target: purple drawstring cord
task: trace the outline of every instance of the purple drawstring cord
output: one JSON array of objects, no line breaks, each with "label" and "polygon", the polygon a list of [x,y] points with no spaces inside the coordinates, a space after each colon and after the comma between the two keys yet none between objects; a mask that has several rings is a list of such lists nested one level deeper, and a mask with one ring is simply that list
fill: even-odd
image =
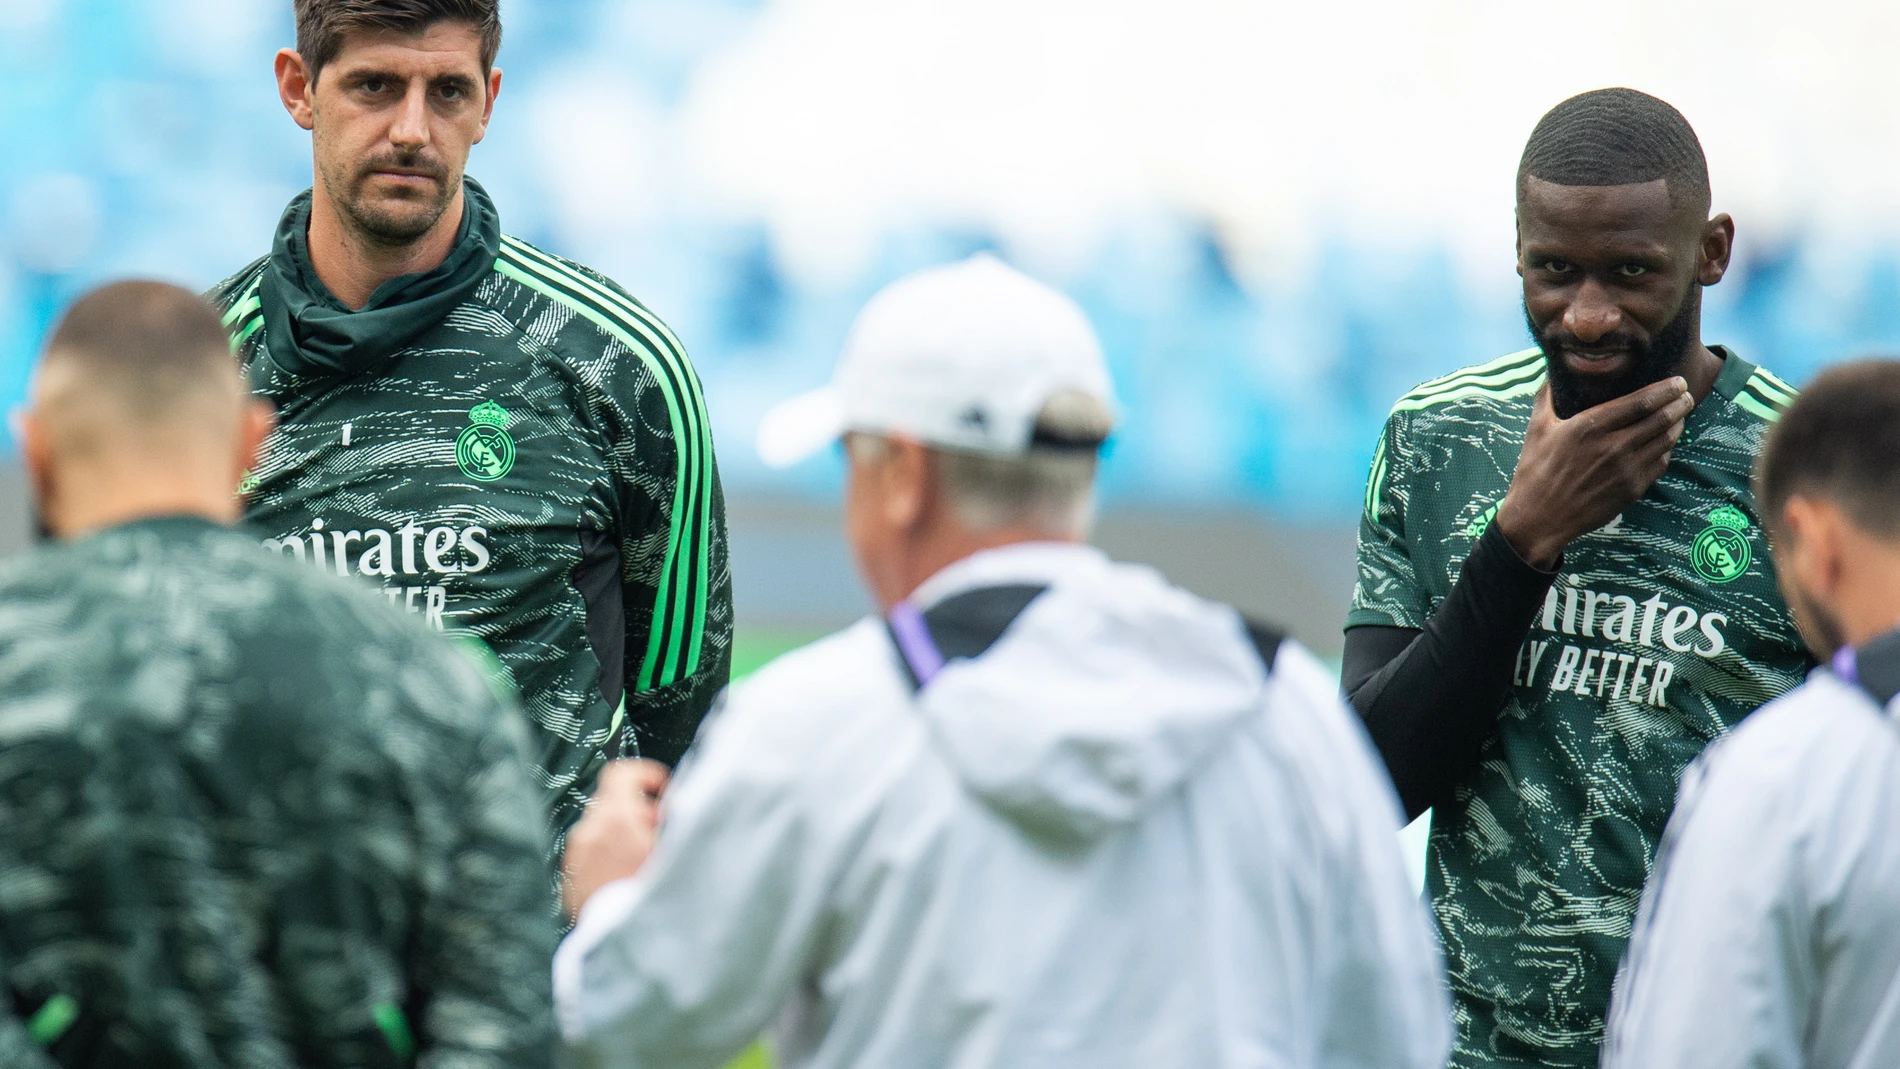
[{"label": "purple drawstring cord", "polygon": [[946,662],[931,636],[921,611],[909,601],[900,601],[889,610],[888,621],[900,651],[908,663],[921,688],[945,667]]},{"label": "purple drawstring cord", "polygon": [[1857,652],[1851,645],[1843,645],[1830,661],[1830,668],[1841,679],[1851,685],[1858,685]]}]

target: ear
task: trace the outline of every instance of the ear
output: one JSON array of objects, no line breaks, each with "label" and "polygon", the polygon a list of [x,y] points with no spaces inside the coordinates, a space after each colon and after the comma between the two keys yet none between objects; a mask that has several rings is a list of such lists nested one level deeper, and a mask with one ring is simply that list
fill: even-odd
[{"label": "ear", "polygon": [[883,506],[886,521],[890,526],[908,531],[917,528],[924,519],[928,503],[932,499],[935,473],[927,448],[917,441],[899,436],[890,438],[891,450],[881,472],[884,482]]},{"label": "ear", "polygon": [[1697,281],[1704,286],[1711,286],[1720,282],[1725,275],[1732,254],[1734,234],[1733,219],[1726,213],[1721,213],[1709,220],[1703,230],[1697,273]]},{"label": "ear", "polygon": [[245,403],[241,417],[230,478],[235,497],[247,473],[255,467],[261,446],[275,426],[275,411],[268,402],[253,398]]},{"label": "ear", "polygon": [[1785,569],[1798,587],[1823,602],[1832,603],[1838,595],[1845,569],[1843,515],[1831,502],[1796,495],[1790,498],[1783,510],[1781,525],[1784,535],[1776,544],[1776,569]]},{"label": "ear", "polygon": [[26,410],[17,414],[14,431],[20,444],[21,458],[38,515],[49,522],[54,508],[55,483],[53,457],[44,424],[33,410]]},{"label": "ear", "polygon": [[309,78],[309,72],[302,56],[296,50],[285,48],[277,53],[274,62],[275,75],[283,105],[295,122],[306,131],[312,129],[314,124],[314,85]]},{"label": "ear", "polygon": [[1516,273],[1521,277],[1525,274],[1522,259],[1522,215],[1521,208],[1514,208],[1514,256]]},{"label": "ear", "polygon": [[486,99],[480,126],[473,141],[477,145],[484,139],[502,83],[502,69],[493,67],[489,73]]}]

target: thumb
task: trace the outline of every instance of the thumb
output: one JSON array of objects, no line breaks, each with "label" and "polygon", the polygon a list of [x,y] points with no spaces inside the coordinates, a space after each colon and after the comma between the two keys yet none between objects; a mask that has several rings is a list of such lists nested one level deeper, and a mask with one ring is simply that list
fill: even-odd
[{"label": "thumb", "polygon": [[1532,412],[1527,430],[1531,432],[1547,429],[1560,421],[1554,411],[1549,384],[1547,380],[1535,396]]},{"label": "thumb", "polygon": [[640,766],[651,763],[632,760],[618,760],[610,763],[601,769],[593,797],[595,804],[617,806],[638,806],[648,803],[650,772]]},{"label": "thumb", "polygon": [[670,773],[666,765],[649,759],[639,759],[631,762],[633,777],[636,785],[647,798],[656,799],[663,795],[670,781]]}]

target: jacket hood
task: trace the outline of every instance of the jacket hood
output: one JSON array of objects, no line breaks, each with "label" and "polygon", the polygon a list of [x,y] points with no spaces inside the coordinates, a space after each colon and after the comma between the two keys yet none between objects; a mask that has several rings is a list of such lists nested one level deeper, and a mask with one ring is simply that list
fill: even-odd
[{"label": "jacket hood", "polygon": [[966,590],[1015,583],[1049,583],[982,656],[949,662],[917,695],[918,706],[951,764],[972,792],[1027,831],[1073,842],[1092,839],[1140,817],[1155,800],[1177,789],[1263,704],[1267,672],[1237,612],[1175,588],[1149,568],[1114,563],[1088,546],[1025,544],[980,553],[957,563],[927,582],[911,600],[925,606]]},{"label": "jacket hood", "polygon": [[291,201],[281,219],[260,287],[260,298],[265,317],[265,348],[270,364],[295,377],[327,377],[380,372],[393,356],[467,300],[492,271],[500,246],[500,223],[493,202],[476,180],[464,177],[464,212],[455,244],[444,262],[430,271],[388,280],[376,289],[362,308],[353,311],[341,303],[317,276],[308,253],[308,232],[313,191],[307,190]]}]

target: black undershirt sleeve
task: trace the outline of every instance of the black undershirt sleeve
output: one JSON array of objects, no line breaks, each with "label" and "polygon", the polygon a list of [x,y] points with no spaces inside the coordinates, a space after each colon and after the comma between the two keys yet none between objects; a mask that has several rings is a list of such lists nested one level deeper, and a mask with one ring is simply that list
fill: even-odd
[{"label": "black undershirt sleeve", "polygon": [[1361,625],[1346,632],[1341,682],[1382,757],[1410,820],[1449,797],[1453,788],[1470,775],[1510,693],[1517,657],[1556,575],[1525,564],[1493,523],[1474,545],[1453,588],[1423,629]]}]

